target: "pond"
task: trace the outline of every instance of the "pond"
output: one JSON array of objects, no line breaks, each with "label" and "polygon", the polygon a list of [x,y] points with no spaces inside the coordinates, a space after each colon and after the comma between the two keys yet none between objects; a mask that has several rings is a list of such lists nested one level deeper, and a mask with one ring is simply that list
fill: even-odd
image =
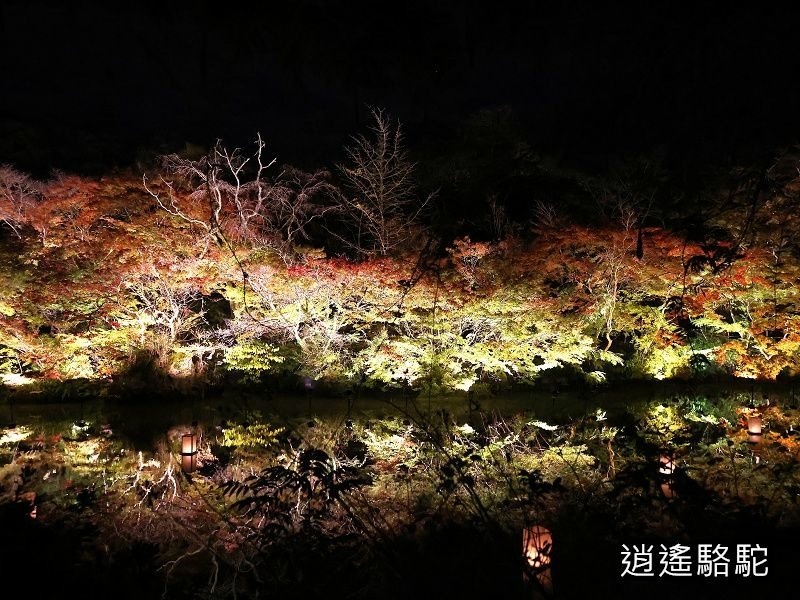
[{"label": "pond", "polygon": [[[18,402],[0,407],[0,422],[13,420],[15,427],[0,427],[0,516],[6,535],[0,559],[16,571],[34,577],[35,569],[22,557],[42,553],[65,582],[86,584],[85,597],[130,593],[135,597],[252,597],[269,589],[284,597],[450,597],[585,597],[588,593],[620,597],[737,596],[781,590],[792,581],[800,519],[800,447],[795,429],[800,417],[793,387],[735,382],[729,385],[645,384],[582,390],[550,389],[481,397],[271,394],[244,389],[174,402],[130,402],[95,395],[76,402]],[[189,431],[200,434],[195,472],[181,473],[180,436]],[[545,562],[521,546],[545,535],[549,536]],[[764,430],[754,443],[746,424],[755,417]],[[649,557],[651,573],[636,573]],[[728,560],[703,563],[704,554]],[[745,568],[766,573],[735,573]]]},{"label": "pond", "polygon": [[364,392],[357,394],[339,395],[254,392],[245,389],[231,390],[197,399],[153,400],[144,394],[139,402],[129,398],[124,401],[99,395],[85,397],[80,401],[8,401],[0,407],[0,424],[15,424],[55,430],[68,423],[87,422],[109,425],[115,433],[134,444],[136,450],[150,451],[154,441],[171,429],[195,423],[208,430],[232,419],[267,418],[278,423],[300,422],[313,418],[338,425],[349,419],[379,419],[385,416],[406,416],[419,418],[444,412],[454,420],[466,420],[477,415],[507,417],[525,414],[550,422],[563,423],[595,413],[599,409],[606,413],[610,422],[629,413],[631,409],[655,402],[670,403],[677,397],[702,397],[710,399],[735,396],[743,404],[760,403],[765,397],[784,406],[795,406],[800,400],[793,387],[741,382],[723,387],[716,384],[700,385],[669,382],[659,386],[651,383],[630,384],[613,388],[584,389],[577,391],[549,388],[474,397],[463,394],[428,397],[424,395],[389,394],[377,395]]}]

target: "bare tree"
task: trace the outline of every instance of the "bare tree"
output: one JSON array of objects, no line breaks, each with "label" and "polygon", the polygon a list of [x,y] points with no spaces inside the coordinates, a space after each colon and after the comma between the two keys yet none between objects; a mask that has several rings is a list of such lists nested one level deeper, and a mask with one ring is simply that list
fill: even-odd
[{"label": "bare tree", "polygon": [[511,224],[504,205],[498,198],[496,194],[490,194],[486,199],[489,210],[490,222],[494,240],[500,241],[504,239],[511,228]]},{"label": "bare tree", "polygon": [[536,227],[540,230],[553,230],[558,226],[559,220],[559,215],[557,209],[553,203],[537,200],[533,209],[534,215],[533,221]]},{"label": "bare tree", "polygon": [[629,256],[633,248],[638,220],[636,212],[632,208],[628,207],[620,209],[620,220],[623,230],[622,239],[613,239],[610,247],[605,250],[601,256],[601,296],[599,304],[599,310],[603,325],[606,342],[605,351],[609,351],[613,342],[612,336],[614,329],[617,305],[623,288],[631,279],[631,266]]},{"label": "bare tree", "polygon": [[134,344],[136,350],[149,349],[163,368],[168,367],[171,353],[184,337],[193,335],[204,321],[201,296],[198,291],[189,287],[177,285],[154,270],[150,273],[143,273],[125,283],[128,298],[120,307],[119,318],[134,330],[137,338]]},{"label": "bare tree", "polygon": [[407,240],[425,207],[433,198],[432,194],[422,199],[418,196],[413,177],[415,166],[409,159],[403,145],[403,137],[399,121],[394,123],[382,109],[372,108],[371,112],[373,123],[370,129],[372,136],[357,135],[353,139],[353,144],[345,149],[349,163],[337,165],[345,183],[344,190],[339,190],[336,195],[339,206],[343,213],[347,235],[333,234],[343,242],[360,253],[386,255]]},{"label": "bare tree", "polygon": [[19,171],[8,165],[0,165],[0,221],[6,224],[14,233],[17,237],[21,238],[20,228],[29,220],[29,211],[38,201],[41,197],[41,190],[38,184],[26,174]]},{"label": "bare tree", "polygon": [[328,172],[324,170],[308,173],[290,166],[284,166],[282,172],[270,191],[271,209],[262,213],[261,229],[281,235],[282,240],[288,245],[309,238],[306,228],[312,221],[322,216],[329,208],[314,202],[314,198],[331,189]]},{"label": "bare tree", "polygon": [[[164,210],[200,228],[207,242],[229,236],[239,240],[284,250],[300,239],[307,239],[306,226],[325,212],[325,208],[313,201],[314,197],[329,186],[326,171],[320,171],[310,174],[291,167],[284,167],[273,179],[266,175],[277,159],[265,160],[264,153],[265,144],[258,133],[253,153],[245,156],[240,149],[228,150],[219,139],[213,149],[199,160],[190,160],[174,154],[162,157],[165,175],[160,178],[161,191],[151,188],[145,175],[143,181],[146,190]],[[190,188],[187,196],[183,197],[177,192],[172,178],[177,178]]]},{"label": "bare tree", "polygon": [[632,217],[636,231],[636,258],[641,259],[644,255],[644,223],[649,220],[656,204],[655,200],[667,178],[659,164],[641,158],[629,161],[616,168],[614,177],[594,182],[587,180],[583,182],[586,189],[595,196],[601,215],[606,219],[620,222],[627,227]]}]

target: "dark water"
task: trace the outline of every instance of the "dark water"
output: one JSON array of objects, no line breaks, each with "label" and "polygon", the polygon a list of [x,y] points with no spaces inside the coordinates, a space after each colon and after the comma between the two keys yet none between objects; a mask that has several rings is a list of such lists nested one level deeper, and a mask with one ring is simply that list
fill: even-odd
[{"label": "dark water", "polygon": [[764,385],[757,386],[748,382],[734,382],[725,386],[640,383],[610,388],[559,391],[553,388],[482,396],[470,396],[464,393],[447,396],[379,396],[366,393],[335,396],[314,393],[298,394],[270,394],[241,390],[231,390],[201,398],[155,401],[143,394],[141,400],[89,397],[80,402],[8,402],[0,408],[0,424],[28,425],[42,431],[56,433],[73,423],[85,423],[99,427],[108,424],[115,435],[128,441],[138,450],[148,451],[167,431],[196,424],[203,428],[213,428],[228,422],[267,421],[277,425],[292,425],[316,419],[333,426],[342,425],[348,420],[365,420],[395,417],[419,420],[434,418],[463,423],[473,419],[511,418],[520,415],[559,425],[593,414],[598,410],[604,411],[611,423],[636,407],[655,401],[667,403],[679,397],[738,398],[743,405],[750,401],[771,398],[774,403],[796,404],[794,389],[788,386]]},{"label": "dark water", "polygon": [[[756,512],[729,512],[725,505],[709,511],[708,502],[717,502],[711,494],[682,494],[677,502],[664,500],[657,490],[649,496],[636,495],[638,504],[617,507],[611,502],[593,502],[591,498],[567,502],[553,524],[556,546],[552,571],[558,598],[754,598],[782,594],[797,598],[796,566],[800,560],[796,545],[800,530],[796,522],[776,522]],[[735,399],[737,405],[767,401],[781,405],[795,405],[795,394],[789,386],[755,386],[746,381],[706,386],[642,384],[581,391],[548,389],[473,398],[463,394],[441,397],[384,397],[366,394],[331,397],[316,393],[275,395],[233,390],[203,398],[163,401],[90,397],[79,403],[30,402],[0,405],[0,425],[10,420],[40,431],[57,433],[80,421],[96,427],[107,425],[126,443],[147,453],[170,430],[189,428],[194,420],[203,428],[213,428],[227,421],[265,420],[277,424],[303,424],[315,419],[334,426],[353,420],[368,420],[395,417],[416,419],[444,418],[461,424],[472,419],[527,417],[558,425],[604,410],[610,423],[622,421],[629,412],[652,402],[668,403],[679,398]],[[402,579],[391,586],[369,583],[385,597],[456,598],[524,598],[519,569],[519,540],[515,533],[490,534],[468,523],[454,523],[439,529],[425,530],[395,542],[385,551],[397,560]],[[620,544],[685,542],[695,550],[700,543],[717,543],[733,548],[739,543],[757,543],[769,548],[770,577],[755,580],[734,576],[710,579],[695,574],[682,580],[620,578]],[[158,597],[160,590],[154,572],[159,563],[156,546],[128,549],[131,561],[117,560],[98,575],[89,562],[63,563],[57,576],[78,586],[85,581],[91,582],[83,597],[107,597],[104,590],[129,586],[137,598]],[[10,522],[16,529],[7,539],[30,540],[30,545],[0,544],[0,555],[15,573],[37,574],[25,556],[40,555],[57,566],[63,555],[79,555],[83,531],[65,531],[20,519]],[[325,591],[325,597],[354,597],[351,581],[363,581],[357,571],[330,580],[317,566],[308,568],[317,577],[291,583],[283,597],[313,597]],[[680,533],[641,533],[615,521],[629,511],[652,511],[683,524]],[[328,570],[335,574],[347,560],[336,556]],[[311,552],[299,558],[315,566],[320,558]],[[49,597],[58,591],[55,583],[46,588]]]}]

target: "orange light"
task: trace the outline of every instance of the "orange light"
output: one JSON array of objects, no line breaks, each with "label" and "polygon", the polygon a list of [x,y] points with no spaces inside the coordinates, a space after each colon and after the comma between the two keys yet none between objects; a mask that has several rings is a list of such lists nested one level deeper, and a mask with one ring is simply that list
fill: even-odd
[{"label": "orange light", "polygon": [[197,453],[197,437],[195,434],[187,433],[182,436],[181,453],[183,455],[191,455]]},{"label": "orange light", "polygon": [[532,526],[523,530],[523,551],[528,565],[534,569],[540,568],[550,564],[552,545],[552,536],[549,530],[541,526]]},{"label": "orange light", "polygon": [[752,416],[748,418],[747,425],[748,434],[752,436],[753,435],[762,435],[762,426],[761,417],[757,416]]},{"label": "orange light", "polygon": [[190,433],[182,435],[181,442],[181,468],[184,473],[191,473],[195,471],[197,466],[197,435]]},{"label": "orange light", "polygon": [[754,444],[760,443],[762,439],[762,422],[760,416],[750,416],[747,421],[748,442]]},{"label": "orange light", "polygon": [[551,532],[546,528],[538,525],[529,527],[523,530],[523,551],[527,569],[522,573],[525,584],[531,586],[534,576],[538,586],[533,588],[533,598],[552,597],[553,584],[550,564],[553,541]]}]

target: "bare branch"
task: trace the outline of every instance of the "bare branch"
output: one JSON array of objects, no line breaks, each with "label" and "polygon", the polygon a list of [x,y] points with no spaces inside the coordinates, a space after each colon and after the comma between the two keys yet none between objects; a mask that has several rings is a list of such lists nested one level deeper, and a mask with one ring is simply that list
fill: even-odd
[{"label": "bare branch", "polygon": [[0,221],[6,224],[18,238],[21,238],[20,228],[29,221],[29,211],[41,198],[41,190],[39,185],[27,175],[8,165],[0,165]]},{"label": "bare branch", "polygon": [[362,135],[354,136],[352,145],[345,149],[349,163],[338,165],[338,169],[345,181],[345,190],[336,193],[336,199],[343,214],[347,234],[343,235],[332,232],[338,239],[361,254],[376,254],[385,255],[408,240],[409,236],[421,213],[434,196],[419,199],[413,179],[415,164],[409,160],[403,145],[402,131],[399,122],[394,125],[383,109],[372,109],[373,124],[370,128],[372,134],[369,138]]},{"label": "bare branch", "polygon": [[[165,174],[160,178],[161,191],[154,190],[148,184],[147,176],[142,177],[145,189],[166,212],[200,227],[207,242],[227,238],[274,249],[282,253],[299,239],[307,239],[306,227],[328,210],[313,200],[329,187],[327,171],[319,171],[311,174],[286,166],[276,177],[268,178],[268,172],[276,163],[276,159],[266,160],[264,156],[265,143],[258,133],[252,154],[246,155],[238,148],[229,151],[219,139],[209,154],[197,160],[184,159],[174,154],[163,157],[162,163]],[[174,183],[166,178],[177,178],[189,191],[182,195],[177,192]]]}]

